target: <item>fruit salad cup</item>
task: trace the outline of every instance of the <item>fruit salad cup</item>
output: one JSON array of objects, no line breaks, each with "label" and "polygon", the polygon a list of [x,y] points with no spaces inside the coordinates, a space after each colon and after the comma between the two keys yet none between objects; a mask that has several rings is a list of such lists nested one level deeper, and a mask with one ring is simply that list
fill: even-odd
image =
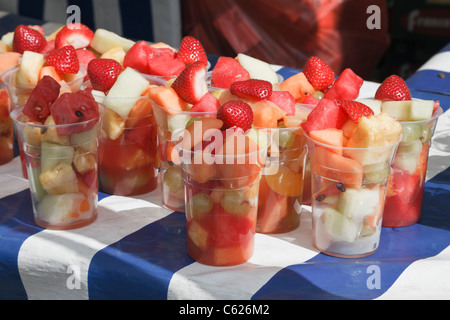
[{"label": "fruit salad cup", "polygon": [[[4,84],[9,96],[10,101],[12,109],[16,107],[24,105],[27,101],[31,93],[35,87],[34,86],[24,85],[17,84],[15,79],[19,69],[19,67],[15,67],[7,70],[2,74],[1,80]],[[78,91],[83,83],[86,73],[86,69],[80,69],[80,71],[70,79],[62,85],[62,91],[67,92],[74,92]],[[27,170],[25,160],[24,150],[22,150],[23,144],[19,140],[21,135],[17,135],[19,149],[22,166],[22,172],[24,177],[27,178]]]},{"label": "fruit salad cup", "polygon": [[158,146],[158,150],[160,173],[160,179],[162,203],[168,209],[180,212],[185,212],[185,200],[184,185],[181,166],[173,162],[172,153],[177,142],[174,138],[174,132],[185,129],[188,123],[192,122],[192,119],[207,117],[216,117],[217,111],[196,112],[173,110],[160,106],[152,101],[153,111],[157,125]]},{"label": "fruit salad cup", "polygon": [[[152,111],[152,106],[147,96],[131,98],[114,98],[108,97],[102,100],[107,107],[103,120],[99,146],[99,186],[101,191],[111,194],[127,196],[138,195],[150,192],[157,188],[158,165],[157,154],[157,144],[156,125]],[[129,104],[133,106],[125,119],[108,107],[109,104],[118,102],[125,104]]]},{"label": "fruit salad cup", "polygon": [[311,155],[312,193],[312,216],[313,244],[319,250],[329,255],[346,258],[367,256],[378,250],[387,183],[391,164],[399,142],[372,148],[357,148],[339,147],[314,141],[308,135],[308,151]]},{"label": "fruit salad cup", "polygon": [[54,121],[46,122],[49,124],[37,124],[29,121],[22,111],[24,107],[17,107],[11,112],[11,116],[14,121],[21,143],[30,184],[31,196],[35,223],[44,228],[55,229],[71,229],[85,226],[93,222],[97,218],[98,182],[97,146],[101,120],[104,110],[103,106],[99,104],[100,114],[92,119],[81,122],[56,125]]},{"label": "fruit salad cup", "polygon": [[[232,145],[234,136],[236,145],[240,143],[251,145],[248,141],[239,140],[245,135],[238,130],[224,138],[225,152],[218,151],[220,147],[214,153],[206,149],[194,150],[182,148],[180,153],[182,172],[185,188],[185,209],[187,233],[187,242],[188,254],[196,261],[204,264],[216,266],[229,266],[243,263],[250,259],[253,254],[255,232],[258,204],[258,196],[260,176],[265,162],[267,151],[266,149],[251,148],[241,149],[242,153],[236,152]],[[219,139],[223,138],[219,130]]]},{"label": "fruit salad cup", "polygon": [[401,121],[402,129],[402,139],[400,143],[393,163],[388,185],[383,220],[383,226],[388,227],[399,227],[411,225],[415,223],[420,219],[421,213],[422,203],[428,160],[428,155],[433,134],[439,117],[443,112],[440,106],[434,113],[430,120],[414,121]]},{"label": "fruit salad cup", "polygon": [[13,121],[9,116],[10,110],[10,106],[8,94],[6,89],[0,88],[0,165],[10,162],[14,156],[14,144]]}]

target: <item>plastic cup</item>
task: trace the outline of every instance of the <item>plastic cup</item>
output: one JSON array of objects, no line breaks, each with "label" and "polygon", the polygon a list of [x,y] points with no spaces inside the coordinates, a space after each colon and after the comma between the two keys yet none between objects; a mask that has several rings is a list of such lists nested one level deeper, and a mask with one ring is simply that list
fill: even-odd
[{"label": "plastic cup", "polygon": [[401,121],[402,129],[402,138],[392,165],[387,191],[383,222],[383,226],[388,227],[399,227],[411,225],[419,221],[421,214],[424,186],[428,162],[428,155],[431,144],[431,140],[434,133],[438,118],[444,111],[439,107],[430,120],[416,121]]},{"label": "plastic cup", "polygon": [[0,165],[6,164],[11,161],[14,157],[14,136],[13,121],[10,116],[10,105],[8,95],[6,89],[0,88]]},{"label": "plastic cup", "polygon": [[349,148],[327,145],[313,140],[307,136],[308,142],[308,151],[311,157],[312,195],[312,217],[313,245],[322,252],[329,255],[346,258],[351,258],[368,256],[376,251],[379,244],[387,184],[391,164],[399,142],[384,147],[370,148]]},{"label": "plastic cup", "polygon": [[258,202],[258,195],[260,178],[266,159],[267,149],[248,151],[235,155],[213,154],[200,150],[190,150],[182,149],[180,154],[185,190],[185,208],[187,235],[187,247],[190,257],[203,264],[215,266],[229,266],[243,263],[250,259],[253,254]]},{"label": "plastic cup", "polygon": [[[25,105],[29,97],[35,86],[24,85],[20,85],[15,83],[15,78],[19,67],[14,67],[4,71],[1,76],[1,80],[7,90],[10,101],[10,108],[13,109],[17,107]],[[65,83],[61,90],[67,92],[67,91],[74,92],[78,91],[82,85],[86,74],[86,70],[81,68],[80,67],[80,71],[69,81]],[[24,177],[28,179],[24,151],[22,148],[23,144],[20,140],[20,135],[15,134],[18,141],[19,151],[22,167],[22,172]]]},{"label": "plastic cup", "polygon": [[[99,145],[99,187],[101,191],[110,194],[126,196],[141,195],[157,189],[158,173],[157,144],[156,125],[152,110],[152,106],[147,96],[129,98],[106,98],[102,100],[107,108],[103,119]],[[127,118],[122,117],[107,106],[112,102],[111,99],[126,104],[133,106]]]},{"label": "plastic cup", "polygon": [[[88,121],[65,125],[41,125],[28,122],[22,112],[23,107],[17,107],[10,113],[21,141],[29,180],[34,218],[36,224],[44,228],[53,229],[71,229],[85,226],[93,222],[97,216],[98,186],[98,175],[97,148],[102,116],[104,112],[104,106],[99,105],[100,113],[99,117]],[[71,134],[64,133],[60,135],[59,130],[70,130]]]},{"label": "plastic cup", "polygon": [[157,127],[159,166],[160,170],[159,174],[160,178],[161,194],[161,198],[163,206],[173,211],[184,212],[185,209],[184,188],[181,165],[175,163],[171,157],[171,153],[177,142],[173,136],[176,131],[185,129],[187,123],[192,119],[198,117],[216,117],[217,112],[195,112],[172,110],[158,105],[151,100]]}]

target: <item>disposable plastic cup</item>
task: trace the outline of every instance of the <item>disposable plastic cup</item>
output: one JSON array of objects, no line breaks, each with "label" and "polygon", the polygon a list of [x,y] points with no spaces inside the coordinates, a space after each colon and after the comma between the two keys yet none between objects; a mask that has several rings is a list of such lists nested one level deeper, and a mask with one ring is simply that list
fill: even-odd
[{"label": "disposable plastic cup", "polygon": [[174,137],[174,133],[179,130],[183,130],[191,119],[198,117],[216,117],[217,112],[196,112],[172,110],[161,106],[151,101],[157,126],[159,171],[162,205],[171,210],[179,212],[184,212],[185,200],[184,185],[181,165],[175,163],[171,157],[172,151],[177,142]]},{"label": "disposable plastic cup", "polygon": [[97,148],[102,116],[104,112],[104,106],[99,104],[100,115],[96,118],[82,122],[64,125],[42,125],[28,122],[22,112],[23,107],[17,107],[10,113],[20,138],[30,184],[31,198],[35,223],[43,228],[54,229],[72,229],[88,225],[96,219],[97,215],[98,189],[98,158]]},{"label": "disposable plastic cup", "polygon": [[[141,195],[157,189],[158,177],[157,140],[156,125],[152,110],[152,106],[147,96],[128,98],[115,98],[107,97],[102,101],[106,106],[106,111],[103,119],[99,145],[99,187],[101,191],[110,194],[126,196]],[[126,118],[122,117],[107,106],[112,103],[128,104],[133,107]]]},{"label": "disposable plastic cup", "polygon": [[383,147],[371,148],[353,148],[337,147],[321,143],[313,140],[308,135],[308,152],[311,157],[312,195],[312,219],[313,245],[322,252],[329,255],[346,258],[364,257],[370,255],[376,251],[379,245],[386,191],[390,169],[399,141]]},{"label": "disposable plastic cup", "polygon": [[185,187],[185,210],[187,234],[187,249],[191,258],[200,263],[215,266],[230,266],[240,264],[249,260],[253,255],[256,225],[260,176],[264,168],[268,152],[264,149],[249,151],[234,155],[211,154],[206,151],[181,149],[180,159]]},{"label": "disposable plastic cup", "polygon": [[0,165],[6,164],[12,160],[14,156],[14,136],[13,121],[10,116],[10,105],[8,95],[6,89],[0,88]]},{"label": "disposable plastic cup", "polygon": [[428,162],[428,155],[438,118],[443,112],[440,106],[434,113],[432,119],[420,121],[400,121],[402,128],[402,138],[393,162],[388,184],[387,191],[383,222],[383,226],[388,227],[400,227],[412,225],[419,221],[421,215],[424,186]]},{"label": "disposable plastic cup", "polygon": [[[17,107],[25,105],[29,97],[35,86],[25,85],[21,85],[16,83],[16,75],[20,67],[14,67],[4,71],[1,76],[1,81],[4,85],[8,93],[10,101],[10,108],[13,109]],[[71,79],[65,83],[61,90],[67,91],[74,92],[78,91],[82,85],[86,74],[87,73],[85,69],[80,68],[80,71]],[[22,150],[23,143],[19,140],[20,136],[16,134],[16,138],[18,142],[19,152],[20,157],[22,166],[22,172],[24,177],[28,179],[25,159],[24,150]]]}]

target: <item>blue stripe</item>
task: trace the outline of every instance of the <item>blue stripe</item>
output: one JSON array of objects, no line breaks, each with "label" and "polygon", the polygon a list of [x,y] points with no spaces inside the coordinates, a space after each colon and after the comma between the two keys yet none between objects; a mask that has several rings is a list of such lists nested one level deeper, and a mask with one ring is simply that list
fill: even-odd
[{"label": "blue stripe", "polygon": [[93,7],[92,0],[68,0],[68,6],[72,5],[76,5],[80,8],[81,20],[80,22],[84,24],[90,28],[92,30],[96,30],[95,19],[94,20]]},{"label": "blue stripe", "polygon": [[0,35],[2,35],[8,32],[13,32],[16,27],[17,26],[22,24],[25,25],[42,25],[44,22],[41,20],[37,20],[37,19],[20,16],[19,16],[12,14],[8,14],[0,19]]},{"label": "blue stripe", "polygon": [[120,0],[119,3],[121,15],[122,31],[123,36],[130,39],[139,40],[154,41],[152,18],[152,9],[149,0],[136,0],[131,1],[127,0]]},{"label": "blue stripe", "polygon": [[18,6],[18,11],[19,15],[33,18],[43,20],[44,0],[20,0]]}]

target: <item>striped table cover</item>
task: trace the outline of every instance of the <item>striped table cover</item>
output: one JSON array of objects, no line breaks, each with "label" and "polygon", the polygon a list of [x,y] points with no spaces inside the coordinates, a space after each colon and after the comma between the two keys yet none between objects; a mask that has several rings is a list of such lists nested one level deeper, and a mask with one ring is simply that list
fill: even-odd
[{"label": "striped table cover", "polygon": [[[227,300],[367,299],[450,299],[450,130],[449,91],[450,63],[450,45],[437,54],[407,81],[415,98],[440,100],[445,112],[439,119],[431,150],[423,203],[422,218],[418,224],[402,228],[382,228],[381,241],[378,251],[365,259],[339,259],[322,254],[312,247],[310,207],[303,207],[300,226],[294,231],[278,235],[256,234],[254,255],[247,263],[231,267],[212,267],[197,263],[188,256],[186,246],[185,216],[160,207],[159,191],[136,197],[122,197],[99,193],[98,219],[90,226],[68,231],[44,230],[33,223],[28,181],[22,178],[19,157],[0,167],[0,299],[74,299],[81,300],[90,299]],[[359,97],[372,97],[379,84],[365,81]],[[284,79],[299,70],[273,66]]]}]

